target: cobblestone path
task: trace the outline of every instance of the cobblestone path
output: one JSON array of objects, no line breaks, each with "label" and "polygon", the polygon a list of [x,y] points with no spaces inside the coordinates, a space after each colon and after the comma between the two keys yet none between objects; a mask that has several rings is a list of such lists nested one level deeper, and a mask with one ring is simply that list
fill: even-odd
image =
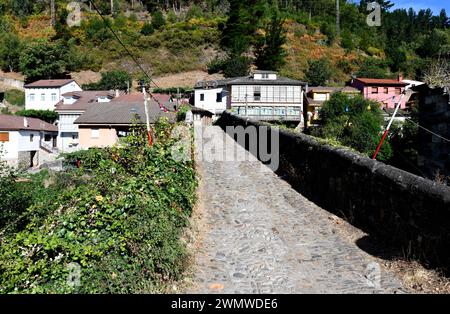
[{"label": "cobblestone path", "polygon": [[[215,161],[211,162],[199,160],[197,154],[197,161],[203,181],[203,215],[207,226],[199,249],[195,256],[193,285],[188,292],[193,293],[389,293],[402,292],[401,284],[392,274],[380,271],[374,259],[336,231],[337,225],[329,218],[331,214],[322,209],[291,188],[288,184],[254,158],[241,162]],[[224,133],[220,128],[214,127],[212,141],[223,141]],[[230,140],[221,149],[244,150],[234,142]]]}]

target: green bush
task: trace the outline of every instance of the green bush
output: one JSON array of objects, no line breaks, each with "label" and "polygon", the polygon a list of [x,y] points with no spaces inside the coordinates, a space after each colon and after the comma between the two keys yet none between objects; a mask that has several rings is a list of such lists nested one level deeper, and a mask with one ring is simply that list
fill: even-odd
[{"label": "green bush", "polygon": [[7,90],[5,93],[5,99],[11,104],[17,106],[24,106],[25,104],[25,94],[23,91],[15,89],[10,89],[12,90]]},{"label": "green bush", "polygon": [[48,110],[38,110],[31,109],[27,110],[21,110],[16,112],[16,116],[21,116],[40,119],[47,122],[52,124],[53,123],[58,119],[58,115],[56,112]]},{"label": "green bush", "polygon": [[146,24],[145,22],[141,29],[141,33],[146,36],[149,35],[153,34],[154,33],[154,29],[152,25],[150,23],[146,22]]},{"label": "green bush", "polygon": [[[120,146],[107,149],[92,149],[66,158],[81,158],[81,168],[73,171],[64,189],[55,196],[33,203],[27,210],[30,217],[26,226],[17,232],[1,235],[0,258],[0,293],[140,293],[163,292],[171,281],[180,279],[186,267],[186,249],[180,238],[182,230],[187,224],[195,199],[196,179],[192,161],[176,161],[171,158],[176,139],[170,139],[171,125],[166,121],[160,121],[154,128],[155,144],[151,147],[147,146],[145,131],[139,128],[134,129],[131,135],[123,140]],[[72,284],[73,267],[80,269],[80,284]]]},{"label": "green bush", "polygon": [[154,28],[158,30],[164,26],[166,22],[163,15],[161,11],[158,10],[152,14],[152,18],[151,23]]}]

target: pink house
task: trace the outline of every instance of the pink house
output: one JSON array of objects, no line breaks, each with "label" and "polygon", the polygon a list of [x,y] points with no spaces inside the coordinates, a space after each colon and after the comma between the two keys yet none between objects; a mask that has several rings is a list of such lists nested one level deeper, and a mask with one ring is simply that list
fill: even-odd
[{"label": "pink house", "polygon": [[[401,95],[404,91],[407,84],[403,82],[403,78],[399,76],[398,80],[392,79],[383,79],[361,78],[356,78],[352,80],[351,86],[361,91],[365,99],[371,99],[379,102],[382,106],[382,108],[391,109],[395,108],[395,105],[401,100]],[[401,109],[405,109],[406,105],[406,96],[404,96],[401,102]]]}]

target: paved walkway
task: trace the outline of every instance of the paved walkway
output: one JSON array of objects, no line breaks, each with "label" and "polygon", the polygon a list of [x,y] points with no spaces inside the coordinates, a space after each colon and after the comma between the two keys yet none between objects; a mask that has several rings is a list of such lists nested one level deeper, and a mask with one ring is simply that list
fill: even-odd
[{"label": "paved walkway", "polygon": [[[336,232],[337,224],[328,218],[332,215],[309,201],[257,160],[252,158],[242,162],[208,161],[197,160],[203,180],[203,209],[207,226],[200,249],[195,256],[194,283],[190,293],[388,293],[401,292],[399,281],[391,274],[386,273],[382,270],[380,276],[373,258],[343,237],[342,233]],[[214,127],[212,142],[223,141],[224,135],[221,129]],[[222,149],[244,150],[232,141],[227,141]]]}]

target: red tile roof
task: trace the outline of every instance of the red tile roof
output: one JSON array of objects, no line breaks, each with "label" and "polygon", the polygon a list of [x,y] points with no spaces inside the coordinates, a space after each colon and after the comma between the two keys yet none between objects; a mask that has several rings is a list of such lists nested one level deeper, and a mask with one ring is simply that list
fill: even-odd
[{"label": "red tile roof", "polygon": [[7,131],[28,130],[39,131],[58,132],[58,127],[56,126],[36,118],[26,118],[28,126],[26,128],[24,121],[25,117],[19,116],[0,114],[0,130]]},{"label": "red tile roof", "polygon": [[355,79],[365,84],[366,85],[384,85],[393,86],[391,85],[400,86],[406,86],[407,84],[397,80],[393,79],[382,79],[364,78],[357,78]]},{"label": "red tile roof", "polygon": [[73,79],[55,79],[53,80],[39,80],[29,84],[24,85],[25,88],[55,88],[64,86],[74,81]]}]

